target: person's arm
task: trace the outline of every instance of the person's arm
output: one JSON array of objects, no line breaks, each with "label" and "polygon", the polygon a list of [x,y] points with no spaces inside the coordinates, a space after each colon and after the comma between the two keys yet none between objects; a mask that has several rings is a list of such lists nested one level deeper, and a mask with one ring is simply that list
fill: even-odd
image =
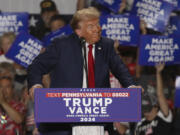
[{"label": "person's arm", "polygon": [[113,124],[116,129],[120,135],[124,135],[128,129],[128,126],[125,125],[120,123],[121,122],[114,122]]},{"label": "person's arm", "polygon": [[49,88],[50,86],[50,74],[45,74],[47,75],[43,75],[42,84],[43,82],[43,87],[45,88]]},{"label": "person's arm", "polygon": [[120,7],[118,13],[120,13],[120,14],[124,12],[122,11],[124,11],[126,7],[126,2],[127,4],[126,0],[122,0],[120,4]]},{"label": "person's arm", "polygon": [[136,71],[135,69],[136,74],[135,75],[136,79],[139,79],[141,76],[142,68],[143,67],[139,65],[139,48],[137,48],[137,52],[136,65]]},{"label": "person's arm", "polygon": [[[136,66],[136,77],[137,79],[140,78],[142,70],[143,67],[139,65],[139,50],[140,48],[137,49],[137,53]],[[147,33],[146,27],[147,27],[146,23],[142,20],[140,20],[140,27],[141,33],[142,35],[146,35]]]},{"label": "person's arm", "polygon": [[169,112],[169,110],[166,98],[165,98],[163,90],[163,83],[161,73],[164,68],[165,64],[159,64],[157,65],[156,66],[156,74],[157,88],[157,95],[160,108],[160,109],[164,115],[164,116],[168,116]]},{"label": "person's arm", "polygon": [[40,135],[40,132],[39,132],[37,127],[36,126],[33,130],[32,135]]},{"label": "person's arm", "polygon": [[36,84],[34,85],[29,89],[29,93],[30,97],[32,100],[33,102],[34,100],[34,92],[36,88],[42,88],[44,87],[40,84]]},{"label": "person's arm", "polygon": [[13,108],[8,104],[4,97],[4,95],[1,89],[0,91],[0,106],[2,107],[5,112],[6,113],[7,113],[10,118],[14,121],[19,124],[23,122],[24,118],[24,116]]},{"label": "person's arm", "polygon": [[77,0],[77,10],[80,10],[84,8],[85,6],[85,0]]},{"label": "person's arm", "polygon": [[28,79],[27,77],[28,83],[28,87],[29,89],[36,84],[38,84],[42,85],[42,79],[43,75],[47,74],[54,68],[57,63],[59,59],[59,49],[61,45],[60,44],[57,39],[57,41],[54,41],[51,45],[50,44],[47,48],[43,53],[39,55],[34,59],[32,63],[28,68]]},{"label": "person's arm", "polygon": [[19,124],[23,122],[24,118],[23,114],[20,113],[10,106],[7,102],[3,102],[2,104],[1,102],[1,105],[10,118],[14,121]]},{"label": "person's arm", "polygon": [[58,38],[57,40],[53,41],[53,43],[47,47],[47,49],[33,60],[32,64],[28,67],[28,78],[27,76],[28,84],[28,88],[30,95],[33,101],[34,99],[34,89],[37,88],[43,88],[43,84],[42,79],[43,81],[43,75],[48,74],[54,67],[57,63],[59,59],[59,47],[57,46],[60,46],[58,40],[59,42]]}]

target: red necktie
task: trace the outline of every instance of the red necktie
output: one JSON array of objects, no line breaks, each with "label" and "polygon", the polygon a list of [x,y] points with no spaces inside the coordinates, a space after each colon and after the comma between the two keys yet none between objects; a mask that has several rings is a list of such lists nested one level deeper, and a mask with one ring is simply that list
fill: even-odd
[{"label": "red necktie", "polygon": [[89,49],[88,56],[88,88],[95,88],[95,78],[94,75],[95,77],[94,70],[94,61],[93,57],[92,52],[93,45],[88,45]]}]

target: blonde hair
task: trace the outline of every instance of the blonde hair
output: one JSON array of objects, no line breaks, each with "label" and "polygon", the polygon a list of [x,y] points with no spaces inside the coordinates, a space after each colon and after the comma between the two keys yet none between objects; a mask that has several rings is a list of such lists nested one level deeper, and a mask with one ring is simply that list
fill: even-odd
[{"label": "blonde hair", "polygon": [[0,41],[2,41],[3,38],[9,38],[10,42],[13,43],[14,39],[15,41],[16,36],[14,32],[6,32],[8,33],[4,33],[1,37]]},{"label": "blonde hair", "polygon": [[99,18],[100,14],[98,10],[97,9],[93,7],[88,7],[90,8],[85,8],[81,10],[78,10],[74,15],[72,19],[70,24],[71,24],[72,29],[74,30],[79,28],[79,22],[83,21],[84,20],[90,20],[94,19]]}]

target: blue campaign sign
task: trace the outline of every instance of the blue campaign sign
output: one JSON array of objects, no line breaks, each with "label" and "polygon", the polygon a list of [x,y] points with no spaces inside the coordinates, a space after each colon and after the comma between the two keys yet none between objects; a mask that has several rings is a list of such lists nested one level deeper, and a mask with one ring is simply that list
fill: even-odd
[{"label": "blue campaign sign", "polygon": [[85,88],[59,88],[55,89],[35,89],[35,120],[37,123],[42,122],[114,122],[123,121],[132,122],[136,122],[141,120],[141,89],[124,89],[116,88],[112,89],[108,88],[92,88],[94,89],[89,88],[83,89]]},{"label": "blue campaign sign", "polygon": [[16,38],[11,47],[6,54],[6,58],[7,57],[13,60],[17,63],[27,68],[32,62],[37,55],[39,55],[40,52],[42,48],[43,47],[42,42],[25,32],[21,32]]},{"label": "blue campaign sign", "polygon": [[68,35],[72,33],[73,32],[70,26],[71,25],[67,25],[63,27],[56,31],[52,32],[46,36],[45,37],[43,40],[44,45],[46,46],[50,44],[52,40],[63,35]]},{"label": "blue campaign sign", "polygon": [[165,35],[173,35],[171,36],[176,35],[180,35],[180,17],[178,16],[174,16],[170,17],[169,23],[167,27],[166,28]]},{"label": "blue campaign sign", "polygon": [[115,13],[118,13],[120,7],[121,1],[122,0],[96,0],[96,2],[97,2],[105,7],[106,7]]},{"label": "blue campaign sign", "polygon": [[28,17],[29,17],[28,13],[19,13],[4,12],[0,13],[0,35],[1,35],[5,32],[15,32],[17,35],[20,31],[24,31],[28,32]]},{"label": "blue campaign sign", "polygon": [[174,9],[175,11],[180,10],[180,1],[178,0],[162,0],[169,3],[173,5],[174,5]]},{"label": "blue campaign sign", "polygon": [[179,63],[180,61],[180,42],[179,38],[175,37],[160,36],[154,35],[144,35],[146,36],[141,36],[140,42],[140,46],[139,63],[141,65],[154,66],[156,63],[161,62],[165,62],[167,65]]},{"label": "blue campaign sign", "polygon": [[139,17],[135,16],[131,16],[115,15],[110,15],[108,16],[101,16],[100,19],[100,24],[102,28],[102,36],[105,36],[114,40],[118,40],[120,43],[122,45],[137,46],[139,41]]},{"label": "blue campaign sign", "polygon": [[176,85],[175,99],[175,107],[180,107],[180,76],[177,76],[176,78],[175,87]]},{"label": "blue campaign sign", "polygon": [[177,4],[179,4],[177,6],[177,10],[179,10],[180,12],[180,2],[179,0]]},{"label": "blue campaign sign", "polygon": [[155,31],[164,32],[165,28],[166,24],[167,25],[170,14],[174,8],[174,5],[171,4],[167,2],[160,0],[152,0],[154,1],[148,0],[135,0],[134,3],[133,10],[132,8],[131,14],[135,14],[139,16],[140,18],[146,22],[148,28],[154,29]]}]

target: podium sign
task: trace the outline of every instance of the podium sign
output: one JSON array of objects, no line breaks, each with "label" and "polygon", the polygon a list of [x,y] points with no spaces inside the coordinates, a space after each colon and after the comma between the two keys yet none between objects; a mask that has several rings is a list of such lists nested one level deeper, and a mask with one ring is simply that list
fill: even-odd
[{"label": "podium sign", "polygon": [[37,123],[42,122],[116,122],[121,122],[119,121],[128,122],[136,122],[141,120],[141,89],[128,89],[112,88],[114,89],[106,88],[97,88],[95,89],[89,88],[83,89],[85,88],[59,88],[57,89],[35,89],[35,120]]}]

